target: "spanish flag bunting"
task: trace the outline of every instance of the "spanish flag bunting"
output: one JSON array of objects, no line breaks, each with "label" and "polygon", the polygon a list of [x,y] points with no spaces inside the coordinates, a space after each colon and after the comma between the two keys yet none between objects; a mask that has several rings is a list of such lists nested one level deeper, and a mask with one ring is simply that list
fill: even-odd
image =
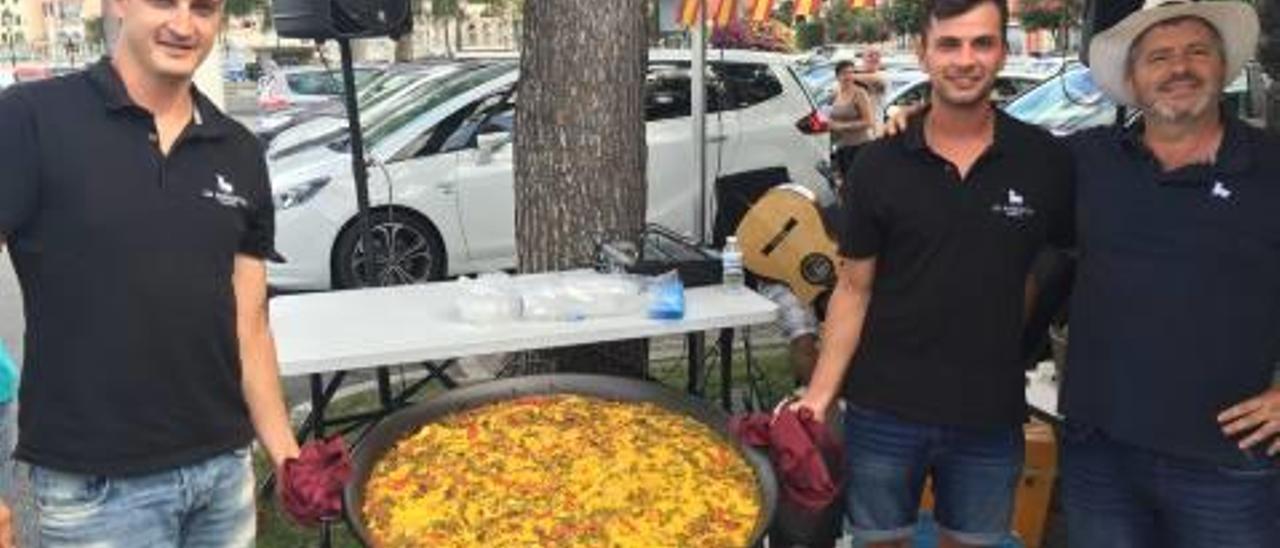
[{"label": "spanish flag bunting", "polygon": [[[737,16],[739,4],[738,0],[707,0],[707,11],[711,24],[716,27],[728,26]],[[701,0],[683,0],[678,16],[678,21],[682,26],[689,27],[695,25],[699,21],[701,13]]]},{"label": "spanish flag bunting", "polygon": [[708,0],[711,2],[710,6],[715,8],[709,12],[713,15],[714,26],[719,28],[727,26],[735,20],[738,14],[738,0]]},{"label": "spanish flag bunting", "polygon": [[816,17],[820,13],[821,7],[821,0],[796,0],[794,12],[794,15],[798,17],[801,16],[808,18]]},{"label": "spanish flag bunting", "polygon": [[770,18],[773,8],[774,0],[754,0],[750,8],[750,19],[757,22],[766,21]]},{"label": "spanish flag bunting", "polygon": [[701,0],[684,0],[678,14],[678,20],[679,24],[686,27],[690,27],[697,23],[700,17],[700,4]]},{"label": "spanish flag bunting", "polygon": [[874,9],[876,6],[876,0],[850,0],[850,7],[856,9],[863,8],[867,8]]}]

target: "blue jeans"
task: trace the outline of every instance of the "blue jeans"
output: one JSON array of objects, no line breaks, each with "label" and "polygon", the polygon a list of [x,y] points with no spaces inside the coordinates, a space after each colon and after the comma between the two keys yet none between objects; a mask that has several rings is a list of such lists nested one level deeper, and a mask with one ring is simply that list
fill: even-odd
[{"label": "blue jeans", "polygon": [[16,417],[14,401],[0,403],[0,499],[12,507],[13,489],[13,476],[15,468],[15,462],[12,457],[16,436]]},{"label": "blue jeans", "polygon": [[1076,548],[1274,548],[1280,546],[1280,467],[1261,460],[1252,468],[1230,468],[1161,454],[1111,439],[1103,431],[1076,423],[1067,423],[1063,437],[1063,488],[1069,546]]},{"label": "blue jeans", "polygon": [[250,451],[246,448],[226,453],[197,463],[143,476],[120,478],[71,474],[37,466],[30,467],[31,482],[36,509],[40,546],[52,548],[72,547],[115,548],[170,547],[198,548],[249,547],[254,544],[256,511]]},{"label": "blue jeans", "polygon": [[985,430],[923,424],[901,419],[886,413],[850,405],[846,414],[846,456],[850,472],[847,493],[847,504],[856,542],[885,542],[910,538],[915,528],[925,479],[931,475],[936,502],[934,514],[942,531],[955,540],[971,545],[996,545],[1009,538],[1016,486],[1021,474],[1024,457],[1024,436],[1020,426]]}]

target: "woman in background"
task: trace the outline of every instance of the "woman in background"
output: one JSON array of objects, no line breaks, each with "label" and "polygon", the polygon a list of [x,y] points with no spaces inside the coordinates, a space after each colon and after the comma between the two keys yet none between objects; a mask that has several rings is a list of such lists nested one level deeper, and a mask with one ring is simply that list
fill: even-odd
[{"label": "woman in background", "polygon": [[834,148],[832,162],[841,183],[845,182],[847,173],[859,148],[874,137],[874,113],[868,93],[856,80],[856,68],[852,61],[840,61],[835,67],[838,85],[837,92],[831,107],[829,118],[829,127]]}]

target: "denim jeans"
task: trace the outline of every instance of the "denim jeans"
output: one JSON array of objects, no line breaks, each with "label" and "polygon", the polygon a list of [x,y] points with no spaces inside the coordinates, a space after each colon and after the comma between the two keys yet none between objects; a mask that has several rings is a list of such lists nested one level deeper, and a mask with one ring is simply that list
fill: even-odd
[{"label": "denim jeans", "polygon": [[143,476],[119,478],[73,474],[36,466],[30,468],[40,546],[51,548],[75,547],[112,548],[174,547],[195,548],[249,547],[254,544],[256,511],[250,451],[245,447],[197,463]]},{"label": "denim jeans", "polygon": [[13,494],[13,475],[15,471],[15,462],[12,457],[16,436],[16,411],[14,401],[0,403],[0,498],[12,507]]},{"label": "denim jeans", "polygon": [[1063,436],[1062,483],[1070,548],[1280,548],[1280,467],[1261,458],[1254,467],[1232,468],[1171,456],[1129,445],[1110,438],[1101,430],[1077,423],[1067,423]]},{"label": "denim jeans", "polygon": [[1024,437],[1021,427],[974,429],[916,423],[877,411],[850,405],[846,414],[846,457],[849,469],[847,504],[856,542],[882,542],[909,538],[914,532],[925,479],[931,474],[936,502],[934,514],[940,528],[950,537],[967,544],[996,545],[1009,538],[1016,486],[1021,474],[1024,457]]}]

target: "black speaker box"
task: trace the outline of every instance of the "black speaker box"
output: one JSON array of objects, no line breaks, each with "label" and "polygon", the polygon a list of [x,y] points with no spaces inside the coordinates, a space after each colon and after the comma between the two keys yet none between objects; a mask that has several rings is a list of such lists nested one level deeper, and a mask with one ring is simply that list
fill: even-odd
[{"label": "black speaker box", "polygon": [[324,40],[342,38],[363,38],[387,36],[397,38],[411,29],[412,23],[411,5],[409,0],[272,0],[273,19],[277,34],[281,37]]},{"label": "black speaker box", "polygon": [[1130,14],[1140,9],[1143,4],[1143,0],[1089,0],[1084,17],[1083,44],[1080,54],[1082,63],[1088,64],[1089,43],[1094,35],[1106,30],[1113,26]]}]

